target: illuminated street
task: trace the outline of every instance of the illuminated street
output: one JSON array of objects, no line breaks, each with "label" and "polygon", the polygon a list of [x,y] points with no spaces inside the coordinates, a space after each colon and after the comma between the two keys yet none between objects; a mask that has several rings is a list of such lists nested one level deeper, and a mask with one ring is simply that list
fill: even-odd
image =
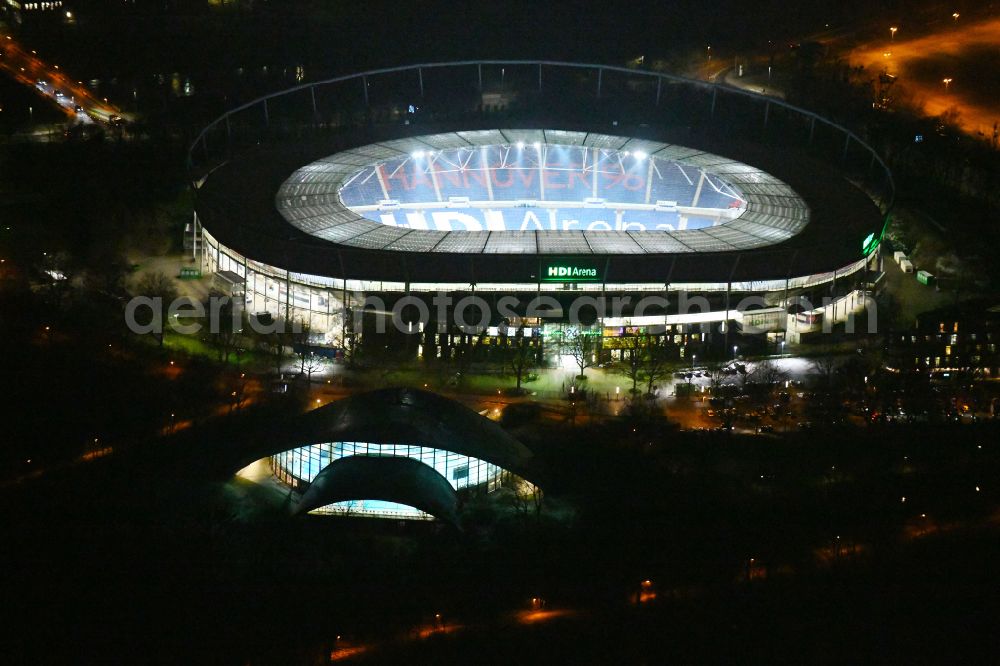
[{"label": "illuminated street", "polygon": [[898,78],[897,86],[906,91],[899,94],[900,99],[923,109],[929,115],[938,116],[954,108],[959,112],[959,123],[969,133],[981,132],[991,137],[995,125],[1000,119],[1000,100],[996,93],[996,74],[999,57],[997,47],[1000,42],[1000,18],[972,23],[960,18],[956,21],[943,22],[933,33],[909,38],[903,30],[890,39],[888,28],[883,38],[851,48],[846,56],[851,63],[864,66],[874,73],[883,70]]},{"label": "illuminated street", "polygon": [[121,117],[121,112],[105,100],[99,99],[80,81],[74,81],[69,74],[58,65],[48,63],[34,53],[23,49],[11,35],[0,35],[0,71],[26,86],[30,86],[50,103],[59,107],[66,116],[79,122],[86,123],[96,120],[105,123],[110,122],[113,116]]}]

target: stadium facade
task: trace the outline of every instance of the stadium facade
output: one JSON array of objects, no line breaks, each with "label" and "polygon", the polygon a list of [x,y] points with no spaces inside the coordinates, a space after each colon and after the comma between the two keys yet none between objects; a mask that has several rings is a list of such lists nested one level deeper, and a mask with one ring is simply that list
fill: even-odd
[{"label": "stadium facade", "polygon": [[[892,178],[874,150],[849,131],[808,111],[751,93],[648,71],[569,63],[469,62],[413,66],[347,76],[271,95],[227,113],[201,133],[190,153],[199,188],[191,245],[205,272],[223,272],[238,282],[248,311],[309,323],[310,330],[336,346],[376,334],[371,319],[393,320],[418,354],[446,358],[468,333],[457,321],[470,322],[486,344],[503,344],[513,327],[542,351],[546,339],[575,330],[596,332],[603,340],[599,354],[614,359],[621,336],[652,331],[684,356],[706,345],[728,345],[739,330],[750,330],[775,343],[843,321],[864,307],[880,276],[879,243],[893,198]],[[502,68],[501,89],[496,91],[495,73]],[[434,298],[449,295],[444,308]]]}]

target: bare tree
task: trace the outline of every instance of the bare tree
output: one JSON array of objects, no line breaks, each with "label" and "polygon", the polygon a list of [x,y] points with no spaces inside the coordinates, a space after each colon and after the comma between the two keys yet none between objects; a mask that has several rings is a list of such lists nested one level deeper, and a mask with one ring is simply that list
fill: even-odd
[{"label": "bare tree", "polygon": [[164,336],[167,325],[167,315],[170,304],[178,298],[178,293],[173,279],[161,272],[151,272],[143,275],[136,283],[135,289],[139,296],[153,298],[160,324],[159,330],[153,332],[158,337],[158,344],[162,349],[164,342]]},{"label": "bare tree", "polygon": [[299,357],[300,363],[300,374],[304,375],[306,371],[307,360],[314,355],[310,345],[311,328],[308,323],[298,319],[293,323],[289,336],[293,351]]},{"label": "bare tree", "polygon": [[710,361],[705,364],[708,375],[710,390],[715,397],[720,394],[726,378],[725,364],[718,361]]},{"label": "bare tree", "polygon": [[755,364],[751,374],[752,377],[756,382],[771,386],[784,381],[788,378],[788,373],[780,368],[780,366],[770,359],[765,359]]},{"label": "bare tree", "polygon": [[531,344],[531,340],[524,335],[524,327],[520,326],[514,336],[507,338],[506,359],[506,364],[514,374],[516,382],[516,390],[520,392],[524,375],[535,366],[536,358],[536,349]]},{"label": "bare tree", "polygon": [[632,385],[630,393],[634,394],[638,392],[637,385],[642,377],[643,363],[643,356],[647,342],[643,336],[635,335],[629,335],[618,338],[620,343],[621,359],[616,367],[617,371],[631,381]]},{"label": "bare tree", "polygon": [[512,492],[510,500],[513,507],[518,514],[527,517],[533,510],[536,518],[540,516],[544,502],[544,493],[540,488],[521,478],[515,477],[511,488]]},{"label": "bare tree", "polygon": [[262,352],[269,360],[276,375],[280,375],[282,371],[282,366],[285,359],[286,349],[290,341],[284,324],[280,322],[266,322],[266,328],[261,330],[253,329],[255,333],[254,337],[257,349]]},{"label": "bare tree", "polygon": [[323,368],[327,362],[324,357],[316,353],[310,342],[312,332],[309,323],[300,319],[295,322],[289,336],[295,354],[299,356],[299,373],[306,379],[307,383],[311,383],[312,375]]},{"label": "bare tree", "polygon": [[234,315],[235,304],[232,298],[223,298],[218,309],[217,321],[212,322],[209,331],[209,337],[218,350],[218,360],[224,363],[228,363],[229,357],[243,329],[241,316]]},{"label": "bare tree", "polygon": [[564,338],[564,348],[565,352],[572,356],[576,364],[580,371],[578,377],[580,380],[586,378],[585,371],[588,367],[592,367],[597,361],[596,354],[600,347],[600,338],[596,334],[588,333],[583,331],[579,331]]},{"label": "bare tree", "polygon": [[539,486],[531,485],[532,491],[532,501],[536,517],[540,516],[543,506],[545,497],[544,492]]},{"label": "bare tree", "polygon": [[647,395],[653,396],[656,383],[669,375],[672,369],[670,360],[664,347],[651,337],[647,336],[647,343],[644,348],[641,357],[641,376],[647,384]]},{"label": "bare tree", "polygon": [[353,368],[361,355],[362,345],[358,337],[354,334],[350,332],[344,332],[342,335],[334,339],[333,344],[340,351],[342,360],[349,366]]},{"label": "bare tree", "polygon": [[355,514],[355,511],[359,509],[360,500],[346,500],[337,503],[337,508],[334,510],[342,517],[350,517]]},{"label": "bare tree", "polygon": [[787,380],[789,374],[768,358],[755,364],[752,370],[748,375],[751,379],[750,383],[751,393],[755,398],[757,403],[761,405],[768,403],[777,385]]},{"label": "bare tree", "polygon": [[314,352],[310,351],[305,357],[301,365],[301,370],[306,379],[307,383],[311,383],[313,374],[323,369],[327,363],[323,356],[318,355]]},{"label": "bare tree", "polygon": [[827,355],[816,358],[812,361],[811,366],[812,373],[817,376],[820,385],[824,390],[832,390],[837,368],[837,361],[833,356]]}]

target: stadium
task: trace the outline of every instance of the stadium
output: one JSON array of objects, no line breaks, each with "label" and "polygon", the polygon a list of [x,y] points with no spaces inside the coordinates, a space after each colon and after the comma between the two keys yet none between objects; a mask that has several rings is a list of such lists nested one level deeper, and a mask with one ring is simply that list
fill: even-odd
[{"label": "stadium", "polygon": [[[705,347],[726,350],[735,339],[764,345],[796,340],[860,313],[880,282],[880,239],[893,201],[893,179],[874,149],[847,129],[807,110],[738,89],[646,70],[571,63],[483,61],[416,65],[354,74],[278,92],[227,112],[200,133],[188,154],[197,189],[196,214],[184,240],[204,272],[219,275],[228,295],[242,295],[250,312],[307,323],[315,342],[340,347],[381,336],[422,356],[447,358],[466,333],[453,302],[472,299],[477,336],[497,345],[509,334],[512,319],[545,357],[545,340],[584,329],[602,337],[596,355],[614,361],[621,335],[654,332],[682,358]],[[402,342],[374,324],[392,319]],[[450,295],[452,306],[434,307],[434,297]],[[616,298],[625,305],[609,311],[602,304]],[[583,309],[572,305],[589,296]]]}]

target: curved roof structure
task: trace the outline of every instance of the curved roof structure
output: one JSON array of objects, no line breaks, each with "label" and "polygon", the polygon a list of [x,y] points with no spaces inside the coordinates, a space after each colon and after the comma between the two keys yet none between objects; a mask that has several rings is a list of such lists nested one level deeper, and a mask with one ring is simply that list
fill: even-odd
[{"label": "curved roof structure", "polygon": [[[441,133],[390,140],[341,151],[297,169],[281,186],[276,197],[276,208],[291,225],[314,237],[349,247],[381,251],[477,254],[642,254],[746,251],[786,241],[805,229],[810,217],[808,204],[788,185],[762,169],[699,149],[656,141],[593,132],[537,129],[497,129]],[[420,228],[396,222],[401,198],[405,199]],[[503,225],[514,205],[527,212],[522,229]],[[689,229],[689,219],[715,215],[716,223]],[[466,221],[473,229],[451,229],[447,219]],[[482,223],[469,213],[487,211]],[[438,220],[429,229],[424,212]],[[676,184],[687,185],[685,193]]]},{"label": "curved roof structure", "polygon": [[387,388],[348,397],[304,414],[283,430],[282,444],[272,447],[274,452],[311,444],[335,441],[361,441],[380,444],[408,443],[459,453],[492,463],[530,480],[538,479],[537,464],[531,451],[495,423],[459,403],[431,392],[408,388]]},{"label": "curved roof structure", "polygon": [[265,420],[250,427],[237,421],[231,428],[225,423],[197,434],[186,431],[178,435],[191,447],[192,456],[207,441],[213,442],[213,456],[203,461],[202,468],[223,475],[230,474],[259,459],[304,446],[341,441],[367,442],[374,444],[412,444],[466,455],[498,466],[537,484],[544,480],[544,469],[531,451],[497,424],[454,400],[431,392],[408,388],[387,388],[353,395],[305,413],[286,418]]},{"label": "curved roof structure", "polygon": [[[862,239],[881,230],[884,218],[869,196],[828,166],[797,153],[729,140],[644,128],[644,134],[655,134],[660,143],[687,146],[704,154],[726,155],[733,164],[751,165],[787,185],[808,207],[809,222],[789,238],[747,250],[738,250],[729,242],[750,233],[762,239],[781,232],[781,224],[796,225],[795,218],[767,218],[780,207],[775,199],[773,211],[751,203],[737,220],[710,228],[683,232],[681,243],[669,232],[654,235],[609,231],[577,237],[570,251],[567,238],[577,232],[467,232],[450,236],[452,242],[462,241],[460,251],[404,249],[411,240],[422,246],[449,232],[405,230],[361,218],[354,210],[343,213],[351,218],[325,232],[356,239],[355,245],[316,236],[288,222],[276,205],[276,194],[294,171],[331,153],[316,143],[259,148],[213,170],[198,190],[196,209],[202,225],[215,239],[249,259],[305,275],[395,283],[537,283],[544,257],[584,257],[601,265],[604,283],[675,283],[772,280],[817,274],[842,268],[862,258]],[[378,128],[346,145],[373,145],[397,139],[411,128]],[[546,254],[550,240],[566,254]],[[750,187],[741,183],[737,187],[749,197]],[[544,253],[527,252],[541,243]],[[692,252],[688,242],[701,247]]]},{"label": "curved roof structure", "polygon": [[352,456],[335,460],[319,473],[294,509],[294,513],[301,514],[329,504],[345,501],[371,499],[401,503],[415,508],[457,526],[457,494],[447,480],[430,467],[412,458],[385,456]]}]

